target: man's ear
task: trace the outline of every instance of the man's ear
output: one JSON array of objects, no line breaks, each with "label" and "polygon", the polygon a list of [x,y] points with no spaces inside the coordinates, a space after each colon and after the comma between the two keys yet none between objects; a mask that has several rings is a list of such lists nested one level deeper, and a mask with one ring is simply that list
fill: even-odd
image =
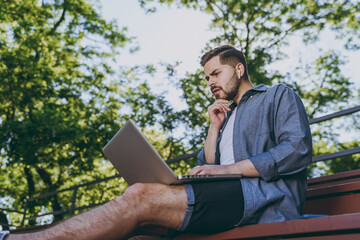
[{"label": "man's ear", "polygon": [[235,68],[237,73],[238,73],[238,75],[240,70],[240,75],[239,79],[244,73],[244,67],[242,63],[238,63]]}]

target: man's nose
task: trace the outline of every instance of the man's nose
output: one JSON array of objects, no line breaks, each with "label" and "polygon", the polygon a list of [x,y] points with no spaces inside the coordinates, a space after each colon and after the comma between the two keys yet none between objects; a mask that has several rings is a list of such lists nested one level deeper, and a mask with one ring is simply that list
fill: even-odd
[{"label": "man's nose", "polygon": [[208,82],[207,82],[209,87],[210,87],[215,84],[215,82],[214,78],[210,77],[209,78]]}]

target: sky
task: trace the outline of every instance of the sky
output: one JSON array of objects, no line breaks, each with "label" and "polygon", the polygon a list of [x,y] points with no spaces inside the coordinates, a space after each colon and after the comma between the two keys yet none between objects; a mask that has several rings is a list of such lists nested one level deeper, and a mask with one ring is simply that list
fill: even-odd
[{"label": "sky", "polygon": [[[132,66],[138,64],[153,64],[161,62],[173,63],[177,61],[182,62],[179,69],[179,76],[184,75],[187,71],[192,72],[199,68],[199,58],[207,42],[212,38],[216,36],[216,32],[209,30],[210,16],[204,13],[190,9],[179,8],[164,6],[158,7],[158,12],[150,14],[145,14],[145,10],[141,9],[137,0],[99,0],[102,10],[103,15],[106,19],[111,20],[115,19],[120,27],[128,27],[128,36],[135,36],[141,49],[133,55],[124,50],[115,63],[119,66]],[[299,34],[294,36],[285,51],[289,56],[289,58],[272,65],[271,68],[281,70],[287,70],[297,66],[299,57],[306,59],[313,59],[320,48],[325,49],[331,48],[341,50],[341,44],[335,40],[335,36],[328,33],[324,33],[320,42],[310,46],[305,46],[302,42],[302,36]],[[357,87],[360,87],[360,68],[357,66],[360,61],[360,56],[359,52],[347,53],[349,62],[343,69],[345,75],[350,77],[355,83]]]},{"label": "sky", "polygon": [[120,27],[128,26],[128,35],[137,37],[137,40],[140,46],[140,50],[134,54],[125,54],[120,56],[118,60],[118,64],[126,65],[143,64],[163,62],[170,62],[181,61],[184,69],[188,69],[188,71],[193,71],[199,68],[199,57],[203,48],[208,40],[217,35],[209,30],[210,17],[200,12],[188,9],[178,9],[166,7],[160,7],[156,13],[150,14],[145,14],[145,10],[141,9],[137,0],[100,0],[102,7],[103,16],[107,19],[116,19]]}]

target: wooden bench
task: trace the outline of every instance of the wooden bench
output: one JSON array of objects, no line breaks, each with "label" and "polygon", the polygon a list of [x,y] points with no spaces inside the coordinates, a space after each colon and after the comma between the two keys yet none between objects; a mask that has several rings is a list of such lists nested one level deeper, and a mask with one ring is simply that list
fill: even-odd
[{"label": "wooden bench", "polygon": [[[304,210],[304,214],[325,214],[329,216],[315,218],[301,219],[280,222],[242,226],[225,232],[209,235],[183,234],[173,238],[179,240],[189,239],[200,240],[204,239],[208,240],[227,239],[247,239],[260,240],[267,239],[272,240],[276,239],[317,240],[325,239],[330,240],[337,240],[360,239],[360,169],[307,180],[308,181],[308,190]],[[45,226],[39,226],[31,228],[19,229],[11,232],[30,232],[39,230]],[[159,237],[145,236],[136,236],[131,239],[164,239]],[[153,231],[152,234],[159,234],[163,231]]]},{"label": "wooden bench", "polygon": [[308,179],[308,190],[304,210],[304,214],[324,214],[329,216],[314,218],[292,220],[283,222],[249,225],[236,228],[225,232],[208,235],[184,234],[177,236],[175,239],[181,240],[186,239],[206,239],[208,240],[217,239],[301,239],[305,240],[332,239],[360,239],[360,169],[312,179]]}]

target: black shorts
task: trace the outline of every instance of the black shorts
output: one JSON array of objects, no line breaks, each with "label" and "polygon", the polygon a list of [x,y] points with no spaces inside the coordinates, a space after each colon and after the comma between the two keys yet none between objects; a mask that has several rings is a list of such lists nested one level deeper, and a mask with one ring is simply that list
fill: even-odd
[{"label": "black shorts", "polygon": [[202,183],[186,184],[185,187],[188,198],[188,207],[187,207],[183,222],[177,231],[182,231],[198,233],[212,233],[224,231],[234,228],[242,219],[244,210],[244,199],[241,184],[241,180],[227,180],[225,181],[203,182]]}]

